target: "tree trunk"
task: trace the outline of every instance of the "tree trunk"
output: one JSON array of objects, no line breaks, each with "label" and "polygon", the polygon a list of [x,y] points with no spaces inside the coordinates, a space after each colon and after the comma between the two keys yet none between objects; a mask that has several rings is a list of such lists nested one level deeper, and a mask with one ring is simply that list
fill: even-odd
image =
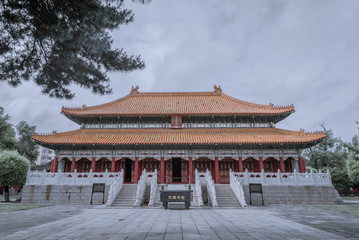
[{"label": "tree trunk", "polygon": [[9,196],[9,187],[8,186],[4,186],[4,191],[3,192],[4,196],[4,200],[5,202],[9,202],[10,201]]}]

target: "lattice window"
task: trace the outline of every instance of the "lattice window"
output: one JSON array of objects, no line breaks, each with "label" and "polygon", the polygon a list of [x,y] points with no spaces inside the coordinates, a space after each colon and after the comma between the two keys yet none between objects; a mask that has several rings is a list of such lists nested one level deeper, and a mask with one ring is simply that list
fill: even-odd
[{"label": "lattice window", "polygon": [[287,158],[284,162],[285,168],[285,172],[293,172],[293,170],[291,160],[294,158],[289,157],[291,158]]},{"label": "lattice window", "polygon": [[269,158],[264,161],[263,162],[264,172],[273,172],[272,158]]},{"label": "lattice window", "polygon": [[244,160],[243,163],[243,169],[246,170],[247,168],[248,172],[253,172],[253,160],[252,158],[248,158]]}]

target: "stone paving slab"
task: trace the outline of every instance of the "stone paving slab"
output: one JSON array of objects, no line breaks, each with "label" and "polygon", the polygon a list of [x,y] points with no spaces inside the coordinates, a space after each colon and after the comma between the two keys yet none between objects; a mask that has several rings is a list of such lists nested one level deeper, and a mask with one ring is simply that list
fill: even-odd
[{"label": "stone paving slab", "polygon": [[[90,207],[84,208],[79,207],[77,212],[75,206],[52,206],[53,210],[49,207],[0,214],[0,239],[46,239],[50,240],[59,239],[139,239],[242,239],[355,239],[356,229],[350,236],[348,228],[345,232],[338,231],[334,232],[330,229],[316,227],[307,221],[295,219],[292,214],[284,214],[291,210],[286,206],[252,207],[237,209],[206,209],[174,210],[154,209],[94,208]],[[330,218],[325,222],[324,214],[316,220],[322,225],[330,225],[339,219],[345,223],[345,217],[338,216]],[[301,216],[306,208],[300,207],[292,210]],[[354,218],[349,222],[356,221],[358,227],[359,218]],[[61,215],[61,211],[67,210],[67,215]],[[310,218],[313,222],[316,218]],[[17,228],[9,226],[17,226]]]}]

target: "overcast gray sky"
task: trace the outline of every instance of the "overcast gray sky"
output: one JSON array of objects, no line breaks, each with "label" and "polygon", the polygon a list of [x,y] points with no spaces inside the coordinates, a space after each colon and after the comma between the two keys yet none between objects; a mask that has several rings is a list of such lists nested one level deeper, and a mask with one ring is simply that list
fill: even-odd
[{"label": "overcast gray sky", "polygon": [[128,73],[111,73],[113,95],[99,96],[75,86],[76,98],[70,101],[53,99],[41,94],[40,88],[32,83],[26,83],[15,89],[4,83],[0,83],[0,104],[12,118],[11,122],[15,125],[22,120],[37,126],[37,132],[48,133],[53,130],[62,131],[77,129],[79,126],[60,114],[61,106],[81,107],[84,103],[88,106],[102,104],[119,98],[129,93],[131,86],[138,85],[140,91],[212,91],[214,84],[221,85],[224,93],[243,100],[261,104],[294,105],[296,112],[276,126],[294,131],[303,128],[308,131],[321,130],[319,123],[325,122],[327,127],[344,140],[348,141],[359,132],[354,121],[359,121],[359,0],[299,0],[295,1],[243,0],[228,0],[224,1],[212,0],[153,0],[149,5],[134,4],[127,0],[126,7],[134,10],[135,22],[113,33],[115,47],[122,48],[131,54],[140,54],[147,64],[144,70]]}]

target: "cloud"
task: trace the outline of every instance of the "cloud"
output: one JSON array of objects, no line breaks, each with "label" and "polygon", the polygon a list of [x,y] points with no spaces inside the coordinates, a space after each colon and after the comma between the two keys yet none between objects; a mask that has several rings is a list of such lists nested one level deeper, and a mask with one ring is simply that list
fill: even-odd
[{"label": "cloud", "polygon": [[129,54],[140,55],[146,62],[146,69],[130,73],[110,73],[113,95],[99,96],[75,86],[77,97],[71,101],[57,100],[41,95],[38,87],[31,83],[27,83],[17,89],[0,82],[0,103],[13,117],[13,121],[26,120],[37,126],[39,131],[50,131],[54,129],[65,131],[79,127],[59,113],[62,105],[70,106],[97,105],[117,99],[129,93],[131,86],[140,85],[140,91],[211,91],[214,84],[220,84],[226,94],[251,102],[265,104],[271,102],[277,105],[294,104],[297,112],[277,125],[278,127],[297,130],[301,128],[308,130],[321,130],[319,123],[324,122],[337,135],[348,141],[358,131],[355,121],[359,120],[359,84],[357,79],[359,72],[357,65],[359,61],[359,1],[320,0],[316,1],[273,1],[262,0],[250,1],[240,0],[225,1],[211,0],[193,1],[187,0],[182,1],[168,0],[154,1],[146,5],[126,2],[126,7],[133,9],[136,21],[113,32],[115,47],[124,48]]}]

